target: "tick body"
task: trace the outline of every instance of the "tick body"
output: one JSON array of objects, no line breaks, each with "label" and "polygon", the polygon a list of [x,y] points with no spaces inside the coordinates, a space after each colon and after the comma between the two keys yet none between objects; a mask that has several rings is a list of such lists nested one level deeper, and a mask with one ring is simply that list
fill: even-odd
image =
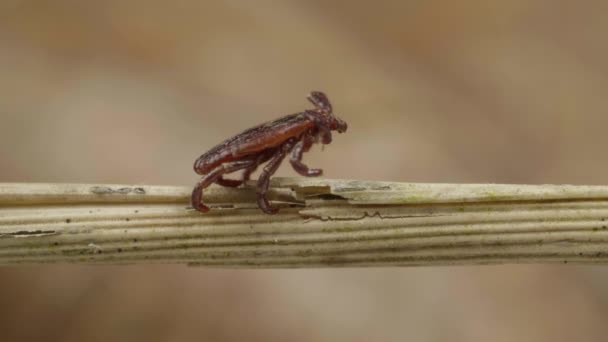
[{"label": "tick body", "polygon": [[[201,212],[206,212],[210,209],[202,203],[202,190],[214,183],[228,187],[236,187],[247,181],[259,165],[267,162],[260,175],[257,185],[257,202],[261,210],[268,214],[276,214],[278,210],[270,205],[266,197],[268,189],[270,178],[276,171],[286,156],[290,154],[290,162],[295,171],[304,176],[319,176],[323,173],[321,169],[311,169],[301,162],[303,154],[309,150],[314,143],[329,144],[332,140],[332,131],[345,132],[348,124],[333,115],[332,107],[326,95],[321,92],[313,91],[307,98],[314,104],[315,108],[283,117],[278,119],[249,129],[221,143],[199,157],[194,164],[194,171],[202,177],[193,190],[191,201],[192,207]],[[243,174],[241,180],[226,179],[222,176],[243,169]]]}]

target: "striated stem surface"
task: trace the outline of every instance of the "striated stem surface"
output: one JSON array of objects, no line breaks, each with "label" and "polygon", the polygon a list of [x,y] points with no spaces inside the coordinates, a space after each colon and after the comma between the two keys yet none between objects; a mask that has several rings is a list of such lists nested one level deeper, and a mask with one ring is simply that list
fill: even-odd
[{"label": "striated stem surface", "polygon": [[168,263],[228,267],[324,267],[432,265],[566,262],[577,263],[608,263],[608,186],[460,184],[422,184],[320,179],[276,178],[271,183],[270,199],[282,210],[272,217],[261,212],[255,205],[255,187],[251,184],[238,189],[213,187],[205,191],[204,198],[212,209],[210,213],[202,214],[188,208],[191,187],[75,184],[0,184],[0,264],[82,263],[87,264]]}]

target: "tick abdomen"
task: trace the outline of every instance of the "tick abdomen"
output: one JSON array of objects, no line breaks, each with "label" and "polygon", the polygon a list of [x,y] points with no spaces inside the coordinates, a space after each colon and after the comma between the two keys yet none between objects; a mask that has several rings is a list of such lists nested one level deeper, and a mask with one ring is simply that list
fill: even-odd
[{"label": "tick abdomen", "polygon": [[[300,135],[312,127],[312,122],[297,113],[255,127],[247,130],[236,136],[227,140],[211,149],[202,155],[195,161],[194,170],[197,174],[204,175],[211,171],[223,163],[228,162],[258,153],[269,148],[277,147],[289,138]],[[272,134],[267,133],[272,130]]]}]

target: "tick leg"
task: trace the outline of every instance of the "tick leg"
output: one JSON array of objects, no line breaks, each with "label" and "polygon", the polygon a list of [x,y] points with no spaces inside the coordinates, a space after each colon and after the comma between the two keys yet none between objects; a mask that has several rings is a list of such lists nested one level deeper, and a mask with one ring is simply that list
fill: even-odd
[{"label": "tick leg", "polygon": [[220,176],[216,181],[216,183],[222,186],[227,187],[237,187],[241,185],[245,181],[240,180],[228,179],[223,178],[223,176]]},{"label": "tick leg", "polygon": [[270,176],[274,174],[289,151],[294,147],[295,139],[290,139],[279,148],[269,162],[264,168],[258,180],[257,201],[261,210],[268,214],[276,214],[279,210],[271,206],[266,197],[269,185]]},{"label": "tick leg", "polygon": [[254,157],[251,161],[251,165],[246,168],[245,169],[241,180],[227,179],[220,176],[214,183],[227,187],[237,187],[250,179],[250,175],[254,172],[260,164],[265,162],[271,158],[276,152],[275,150],[267,150]]},{"label": "tick leg", "polygon": [[238,161],[224,164],[219,166],[209,173],[202,178],[196,185],[192,193],[191,202],[192,207],[201,212],[208,212],[209,208],[202,203],[202,194],[203,190],[219,179],[223,174],[237,171],[251,166],[254,161],[248,160],[243,161]]},{"label": "tick leg", "polygon": [[242,181],[245,182],[249,180],[252,173],[256,171],[260,163],[257,163],[253,165],[246,169],[245,170],[242,177]]},{"label": "tick leg", "polygon": [[306,134],[295,146],[292,152],[290,162],[294,170],[300,174],[309,177],[319,176],[323,173],[321,169],[309,169],[308,166],[301,162],[302,157],[304,152],[308,151],[312,145],[313,141],[312,137]]},{"label": "tick leg", "polygon": [[316,91],[312,91],[308,97],[308,100],[314,104],[317,108],[329,114],[332,112],[332,107],[330,102],[326,95],[322,92]]},{"label": "tick leg", "polygon": [[276,150],[272,149],[270,149],[261,153],[256,157],[255,162],[254,164],[244,170],[242,177],[243,182],[245,182],[249,180],[252,173],[256,171],[259,165],[266,162],[276,154]]}]

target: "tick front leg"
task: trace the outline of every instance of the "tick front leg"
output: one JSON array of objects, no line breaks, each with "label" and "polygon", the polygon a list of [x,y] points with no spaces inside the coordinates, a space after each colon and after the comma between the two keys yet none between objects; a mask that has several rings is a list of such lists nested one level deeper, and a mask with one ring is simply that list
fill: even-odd
[{"label": "tick front leg", "polygon": [[238,161],[225,164],[219,166],[215,169],[209,173],[204,176],[196,185],[192,193],[191,202],[192,207],[197,210],[204,213],[209,211],[209,208],[202,203],[202,196],[203,190],[219,179],[223,174],[237,171],[251,166],[255,162],[250,160],[244,161]]},{"label": "tick front leg", "polygon": [[272,174],[274,174],[287,154],[295,146],[295,138],[283,144],[264,168],[258,180],[257,201],[261,210],[268,214],[276,214],[279,210],[271,206],[266,197],[269,185],[269,181]]},{"label": "tick front leg", "polygon": [[308,166],[301,162],[303,153],[308,151],[312,145],[313,141],[313,137],[307,135],[296,144],[293,150],[290,162],[294,170],[303,176],[312,177],[318,176],[322,175],[323,170],[319,169],[309,169]]}]

